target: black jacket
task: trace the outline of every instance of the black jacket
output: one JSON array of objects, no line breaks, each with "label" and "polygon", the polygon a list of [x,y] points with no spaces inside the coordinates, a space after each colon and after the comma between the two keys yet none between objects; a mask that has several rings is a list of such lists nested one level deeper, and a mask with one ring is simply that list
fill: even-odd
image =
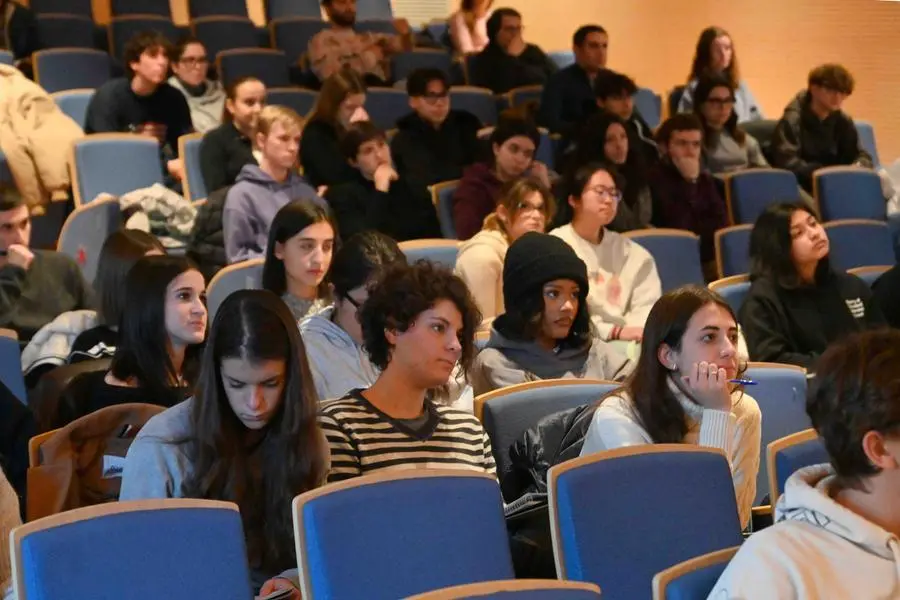
[{"label": "black jacket", "polygon": [[314,188],[324,185],[331,186],[355,180],[357,171],[351,166],[340,150],[338,131],[329,123],[315,119],[308,122],[303,131],[303,137],[300,150],[300,162],[303,168],[303,175]]},{"label": "black jacket", "polygon": [[558,71],[551,76],[544,87],[537,119],[539,125],[547,128],[553,133],[559,133],[563,135],[570,135],[579,123],[591,112],[596,109],[596,102],[592,83],[586,71],[577,64],[573,64]]},{"label": "black jacket", "polygon": [[247,164],[258,164],[252,152],[252,142],[240,133],[231,122],[223,124],[204,135],[200,147],[200,168],[208,194],[220,189],[234,184],[243,166]]},{"label": "black jacket", "polygon": [[462,169],[476,161],[479,147],[477,133],[482,125],[478,118],[466,111],[451,110],[444,122],[437,129],[413,112],[397,121],[398,130],[391,143],[391,153],[398,173],[401,179],[411,181],[413,186],[426,187],[440,182],[458,179],[462,176]]},{"label": "black jacket", "polygon": [[871,168],[873,164],[872,157],[860,146],[858,133],[852,119],[845,112],[837,111],[822,120],[811,111],[808,91],[802,91],[787,105],[783,116],[776,126],[772,144],[774,166],[794,172],[803,188],[812,192],[812,174],[817,169],[830,166],[851,165],[855,163]]},{"label": "black jacket", "polygon": [[414,188],[402,177],[392,183],[387,193],[382,193],[376,189],[373,182],[365,179],[358,173],[352,182],[330,187],[325,195],[335,216],[341,238],[346,240],[356,233],[367,230],[377,230],[399,241],[427,238],[442,238],[436,213],[430,198],[424,188]]},{"label": "black jacket", "polygon": [[900,329],[900,266],[896,265],[879,277],[872,287],[874,303],[879,307],[885,317],[886,321],[891,327]]},{"label": "black jacket", "polygon": [[228,264],[224,246],[223,211],[229,186],[210,193],[205,204],[198,209],[195,221],[187,247],[187,255],[196,263],[208,283],[216,272]]},{"label": "black jacket", "polygon": [[829,344],[853,332],[885,325],[885,320],[867,285],[857,277],[843,272],[834,271],[823,261],[817,274],[815,285],[788,289],[779,285],[769,277],[758,278],[753,281],[740,312],[740,321],[747,342],[751,360],[792,364],[808,368],[813,367],[816,360]]},{"label": "black jacket", "polygon": [[24,512],[25,503],[26,479],[29,461],[28,456],[28,443],[31,437],[37,433],[34,416],[28,407],[24,404],[0,381],[0,464],[8,480],[17,493],[20,499],[20,506]]},{"label": "black jacket", "polygon": [[469,81],[471,85],[489,88],[496,94],[503,94],[514,88],[531,85],[544,85],[556,70],[556,66],[538,46],[531,44],[517,57],[511,56],[496,44],[489,44],[483,51],[469,61]]},{"label": "black jacket", "polygon": [[29,58],[33,52],[39,50],[41,46],[38,38],[36,17],[30,9],[17,2],[8,1],[0,4],[3,15],[3,30],[5,38],[5,47],[12,53],[15,60],[19,60]]}]

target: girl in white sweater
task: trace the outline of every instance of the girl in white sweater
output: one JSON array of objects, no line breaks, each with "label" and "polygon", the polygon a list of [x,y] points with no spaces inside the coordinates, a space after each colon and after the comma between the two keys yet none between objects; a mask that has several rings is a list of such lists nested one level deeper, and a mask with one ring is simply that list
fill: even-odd
[{"label": "girl in white sweater", "polygon": [[729,381],[740,375],[743,369],[737,353],[737,323],[733,312],[726,302],[714,292],[698,286],[686,286],[667,293],[655,304],[648,317],[643,344],[637,365],[622,387],[603,399],[596,410],[580,455],[629,446],[659,443],[683,443],[718,448],[724,451],[731,466],[740,520],[743,528],[748,525],[755,496],[761,444],[761,413],[755,400]]},{"label": "girl in white sweater", "polygon": [[622,196],[612,168],[597,162],[578,169],[573,176],[572,193],[568,200],[572,213],[571,222],[550,232],[566,241],[587,266],[590,289],[587,300],[593,322],[601,338],[605,340],[641,341],[645,322],[652,306],[662,294],[661,285],[653,257],[643,247],[607,228],[616,216],[617,208]]}]

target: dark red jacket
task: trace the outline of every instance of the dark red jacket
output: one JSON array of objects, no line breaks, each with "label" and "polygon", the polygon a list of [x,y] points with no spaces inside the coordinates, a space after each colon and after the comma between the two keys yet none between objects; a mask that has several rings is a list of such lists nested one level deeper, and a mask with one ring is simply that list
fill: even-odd
[{"label": "dark red jacket", "polygon": [[491,167],[486,163],[475,163],[464,170],[463,175],[453,197],[453,218],[458,239],[463,240],[469,239],[482,229],[484,219],[495,210],[496,203],[502,184]]}]

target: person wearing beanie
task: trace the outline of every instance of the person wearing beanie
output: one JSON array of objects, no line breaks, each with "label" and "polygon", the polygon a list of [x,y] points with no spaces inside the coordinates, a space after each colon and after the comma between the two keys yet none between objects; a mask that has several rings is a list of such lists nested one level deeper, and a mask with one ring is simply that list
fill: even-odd
[{"label": "person wearing beanie", "polygon": [[593,323],[601,338],[607,341],[640,342],[643,335],[644,324],[652,307],[662,294],[661,285],[654,259],[647,250],[625,237],[607,228],[615,218],[622,195],[611,167],[597,162],[580,168],[574,174],[568,201],[572,217],[569,223],[550,232],[568,243],[587,266],[590,285],[587,301]]},{"label": "person wearing beanie", "polygon": [[579,378],[623,380],[634,368],[631,362],[597,337],[591,322],[587,301],[589,286],[586,265],[564,241],[548,234],[529,232],[520,237],[508,249],[503,270],[503,293],[506,312],[495,319],[487,346],[477,355],[470,379],[476,396],[499,388],[534,380],[558,378]]},{"label": "person wearing beanie", "polygon": [[533,159],[541,139],[538,129],[527,119],[518,116],[510,115],[502,117],[490,136],[492,158],[491,162],[478,162],[466,168],[452,199],[453,220],[458,239],[466,241],[482,229],[484,219],[494,211],[503,184],[527,175],[538,180],[546,187],[550,187],[549,173],[546,165]]}]

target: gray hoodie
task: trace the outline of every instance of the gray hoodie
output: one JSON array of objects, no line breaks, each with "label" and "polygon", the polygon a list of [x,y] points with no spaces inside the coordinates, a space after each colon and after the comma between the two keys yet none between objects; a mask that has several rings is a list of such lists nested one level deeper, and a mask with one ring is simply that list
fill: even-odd
[{"label": "gray hoodie", "polygon": [[508,339],[494,327],[486,346],[476,357],[471,376],[471,382],[476,396],[503,387],[538,380],[560,378],[599,379],[622,381],[633,369],[634,364],[606,343],[596,338],[590,343],[577,348],[562,349],[556,352],[548,351],[535,342],[522,342]]},{"label": "gray hoodie", "polygon": [[302,176],[292,172],[284,182],[277,182],[257,165],[248,164],[243,167],[234,186],[229,189],[226,198],[223,213],[223,225],[226,256],[230,263],[264,256],[270,227],[276,213],[284,206],[293,200],[311,199],[324,206],[324,202]]}]

